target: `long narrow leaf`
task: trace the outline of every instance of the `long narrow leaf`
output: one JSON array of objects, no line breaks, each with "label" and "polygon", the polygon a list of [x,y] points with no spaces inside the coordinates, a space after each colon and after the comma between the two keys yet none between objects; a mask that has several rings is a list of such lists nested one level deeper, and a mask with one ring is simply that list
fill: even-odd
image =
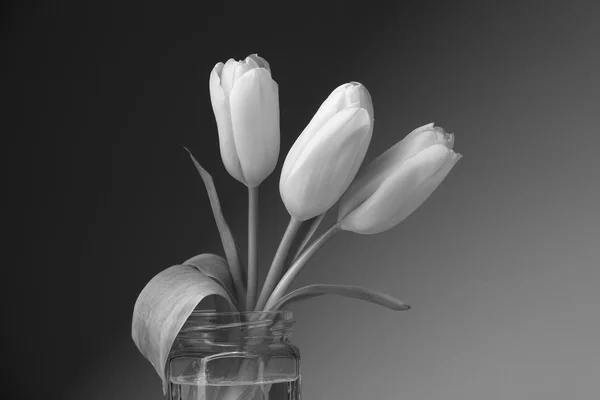
[{"label": "long narrow leaf", "polygon": [[210,296],[214,296],[228,303],[231,311],[235,311],[235,307],[226,290],[218,283],[192,266],[175,265],[159,273],[148,282],[138,297],[134,307],[132,322],[132,338],[140,351],[154,367],[162,380],[164,394],[167,390],[167,382],[165,370],[168,355],[177,335],[188,318],[201,301]]},{"label": "long narrow leaf", "polygon": [[297,301],[329,294],[354,298],[362,300],[386,307],[396,311],[405,311],[410,309],[410,306],[395,298],[389,295],[369,289],[361,287],[344,285],[320,284],[316,284],[303,287],[293,291],[284,296],[271,307],[268,311],[274,311],[290,303]]},{"label": "long narrow leaf", "polygon": [[228,225],[223,215],[220,203],[212,177],[198,162],[192,154],[190,150],[184,147],[194,164],[204,183],[208,193],[211,206],[219,232],[230,271],[233,278],[237,299],[240,304],[245,307],[246,290],[243,278],[243,274],[237,247],[234,238]]}]

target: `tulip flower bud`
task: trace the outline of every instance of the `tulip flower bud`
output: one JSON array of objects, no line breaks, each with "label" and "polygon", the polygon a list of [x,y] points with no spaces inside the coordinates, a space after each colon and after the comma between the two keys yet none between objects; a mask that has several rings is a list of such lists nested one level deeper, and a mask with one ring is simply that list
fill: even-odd
[{"label": "tulip flower bud", "polygon": [[453,151],[454,135],[447,134],[442,128],[429,124],[416,129],[365,167],[358,175],[340,201],[339,218],[343,230],[364,234],[372,234],[382,232],[391,228],[403,220],[420,206],[433,192],[462,156]]},{"label": "tulip flower bud", "polygon": [[324,213],[335,204],[353,180],[363,160],[372,136],[374,116],[372,101],[367,89],[359,83],[353,82],[337,87],[323,103],[310,122],[298,138],[287,155],[282,169],[280,181],[280,194],[289,214],[300,222]]},{"label": "tulip flower bud", "polygon": [[221,62],[216,65],[211,73],[209,82],[211,101],[218,129],[221,157],[228,172],[236,179],[249,187],[257,187],[274,169],[278,160],[280,140],[278,85],[271,77],[270,67],[266,60],[254,54],[249,56],[243,61],[228,60],[225,64]]}]

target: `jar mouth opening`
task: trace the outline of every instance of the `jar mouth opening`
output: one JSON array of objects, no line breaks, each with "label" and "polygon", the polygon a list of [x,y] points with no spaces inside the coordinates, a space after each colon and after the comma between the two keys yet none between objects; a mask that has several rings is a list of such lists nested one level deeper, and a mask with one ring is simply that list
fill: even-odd
[{"label": "jar mouth opening", "polygon": [[260,328],[272,331],[290,330],[295,323],[292,311],[284,309],[275,311],[252,311],[230,312],[218,312],[214,310],[194,310],[180,330],[181,333],[208,332],[232,329],[255,329]]},{"label": "jar mouth opening", "polygon": [[293,313],[291,310],[283,309],[273,311],[244,311],[218,312],[215,310],[193,310],[190,316],[201,317],[240,317],[238,316],[247,317],[253,316],[260,317],[276,317],[284,319],[290,319],[293,317]]}]

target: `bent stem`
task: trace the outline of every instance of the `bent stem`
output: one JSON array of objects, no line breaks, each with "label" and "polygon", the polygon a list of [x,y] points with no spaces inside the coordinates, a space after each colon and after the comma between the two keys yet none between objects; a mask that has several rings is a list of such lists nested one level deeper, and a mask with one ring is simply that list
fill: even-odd
[{"label": "bent stem", "polygon": [[268,311],[274,311],[292,302],[308,299],[325,295],[334,295],[355,298],[389,308],[396,311],[405,311],[410,309],[411,307],[403,302],[387,294],[363,287],[348,285],[318,284],[314,284],[297,289],[287,294],[278,300]]},{"label": "bent stem", "polygon": [[292,216],[274,257],[273,261],[262,289],[254,311],[261,311],[264,307],[272,291],[280,277],[284,264],[286,258],[295,236],[302,223],[302,221],[297,220]]},{"label": "bent stem", "polygon": [[298,247],[295,253],[291,259],[291,262],[295,261],[299,256],[307,245],[314,234],[318,228],[325,216],[326,212],[314,218],[310,222],[310,224],[302,241]]},{"label": "bent stem", "polygon": [[284,296],[290,286],[309,260],[331,237],[341,229],[341,221],[334,224],[317,239],[296,259],[277,285],[271,294],[264,307],[265,311],[271,309],[279,299]]},{"label": "bent stem", "polygon": [[258,187],[249,187],[248,190],[248,264],[247,285],[246,310],[252,310],[256,299],[257,287],[257,268],[258,228]]}]

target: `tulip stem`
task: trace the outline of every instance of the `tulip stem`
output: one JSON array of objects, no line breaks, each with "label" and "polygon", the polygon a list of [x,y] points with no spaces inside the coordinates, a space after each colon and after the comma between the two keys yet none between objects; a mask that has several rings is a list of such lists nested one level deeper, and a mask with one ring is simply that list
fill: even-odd
[{"label": "tulip stem", "polygon": [[258,187],[248,187],[248,267],[247,284],[246,307],[247,310],[252,310],[256,299],[257,287],[257,263],[258,257],[257,255],[258,243]]},{"label": "tulip stem", "polygon": [[291,284],[313,255],[336,233],[341,229],[341,220],[331,226],[302,253],[295,260],[291,266],[281,279],[271,294],[263,309],[268,311],[279,299],[285,295]]},{"label": "tulip stem", "polygon": [[291,217],[288,225],[277,250],[267,276],[254,311],[261,311],[265,305],[272,291],[275,287],[280,277],[286,258],[295,236],[303,222]]},{"label": "tulip stem", "polygon": [[292,259],[291,258],[291,263],[297,259],[309,242],[313,235],[315,233],[323,219],[326,213],[326,212],[318,216],[313,218],[310,222],[310,224],[302,241],[298,247]]}]

